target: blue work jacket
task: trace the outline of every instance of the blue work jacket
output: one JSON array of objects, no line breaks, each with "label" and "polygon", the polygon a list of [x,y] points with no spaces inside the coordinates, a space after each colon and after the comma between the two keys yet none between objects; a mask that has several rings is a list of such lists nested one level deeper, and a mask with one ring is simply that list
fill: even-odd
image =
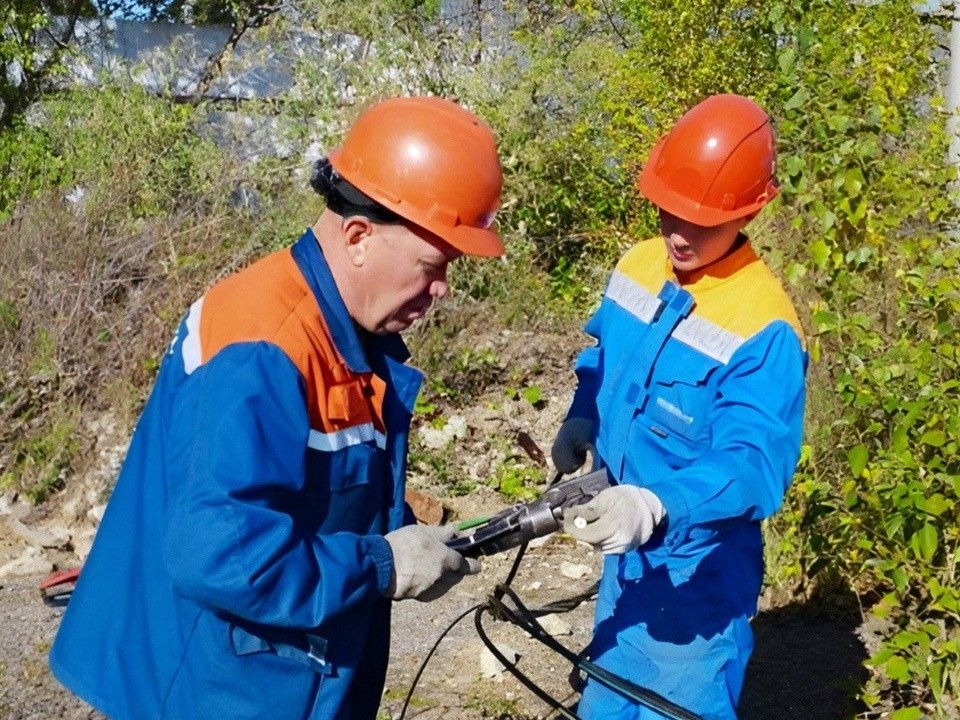
[{"label": "blue work jacket", "polygon": [[412,520],[404,502],[405,461],[410,418],[423,376],[404,364],[407,353],[399,336],[374,336],[354,328],[313,233],[308,230],[299,242],[218,283],[190,308],[168,350],[49,657],[54,674],[70,689],[113,719],[233,720],[271,718],[373,720],[380,702],[389,648],[390,601],[384,597],[394,568],[385,533]]},{"label": "blue work jacket", "polygon": [[801,448],[806,362],[802,330],[790,300],[775,277],[742,236],[732,253],[703,269],[681,287],[676,280],[661,237],[639,243],[622,258],[609,281],[600,306],[584,328],[598,342],[581,353],[577,362],[578,385],[568,417],[589,417],[597,430],[595,445],[599,459],[617,482],[647,487],[662,501],[667,515],[650,542],[635,551],[608,558],[606,570],[637,589],[635,622],[647,623],[652,634],[674,644],[685,644],[698,635],[709,639],[736,619],[754,614],[763,574],[760,522],[778,509],[792,478]]}]

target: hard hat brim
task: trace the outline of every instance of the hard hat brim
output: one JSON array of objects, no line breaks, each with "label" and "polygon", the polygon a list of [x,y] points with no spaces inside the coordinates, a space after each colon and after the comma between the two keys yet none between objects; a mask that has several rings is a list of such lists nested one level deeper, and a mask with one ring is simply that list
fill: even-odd
[{"label": "hard hat brim", "polygon": [[482,257],[497,257],[505,255],[505,246],[499,235],[494,230],[469,226],[459,226],[452,228],[445,228],[442,232],[426,228],[440,237],[449,244],[467,255]]},{"label": "hard hat brim", "polygon": [[498,234],[493,229],[462,224],[448,224],[435,215],[398,198],[391,197],[381,189],[372,185],[362,175],[355,173],[349,163],[344,161],[342,149],[338,148],[331,151],[328,156],[335,169],[359,190],[395,214],[435,235],[448,244],[467,255],[482,257],[497,257],[505,254],[505,246]]},{"label": "hard hat brim", "polygon": [[646,169],[653,164],[649,162],[642,172],[637,186],[643,196],[656,206],[677,217],[703,227],[714,227],[759,211],[769,201],[766,200],[732,210],[723,210],[698,203],[677,193],[660,180],[653,172]]}]

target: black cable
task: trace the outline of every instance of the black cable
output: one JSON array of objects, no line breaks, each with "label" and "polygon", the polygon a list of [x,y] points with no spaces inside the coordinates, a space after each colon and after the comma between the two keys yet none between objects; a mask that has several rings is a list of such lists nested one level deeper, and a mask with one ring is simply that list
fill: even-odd
[{"label": "black cable", "polygon": [[524,542],[519,548],[507,577],[503,583],[496,586],[493,596],[498,600],[502,597],[503,593],[500,588],[507,589],[512,582],[519,568],[520,562],[525,553],[528,546],[528,542]]},{"label": "black cable", "polygon": [[[553,638],[538,621],[537,617],[553,613],[570,611],[595,595],[599,586],[599,582],[579,595],[550,603],[534,610],[527,608],[509,586],[515,577],[528,545],[525,541],[519,548],[505,581],[497,586],[486,602],[472,607],[460,614],[443,632],[431,648],[418,670],[403,704],[398,720],[403,720],[417,684],[426,666],[439,644],[455,625],[473,611],[476,630],[481,639],[496,659],[528,689],[541,700],[570,720],[581,719],[533,681],[504,656],[486,634],[482,626],[482,616],[485,610],[495,618],[509,621],[528,633],[532,637],[560,655],[578,669],[610,689],[673,720],[703,720],[701,716],[668,700],[655,692],[614,674],[574,653]],[[504,596],[508,596],[516,608],[511,608],[503,602]],[[556,483],[562,476],[559,472],[548,487]]]},{"label": "black cable", "polygon": [[[536,619],[533,612],[526,608],[512,589],[504,586],[498,586],[499,597],[491,596],[489,603],[496,606],[496,615],[512,622],[536,639],[565,658],[574,666],[607,687],[632,700],[673,720],[703,720],[700,716],[650,690],[612,673],[572,652],[549,635]],[[505,595],[518,607],[512,610],[500,599]],[[475,615],[475,624],[479,624],[479,619],[485,606],[480,606]],[[528,679],[521,678],[511,667],[504,665],[526,685]],[[540,699],[542,690],[538,688],[539,692],[534,691]]]},{"label": "black cable", "polygon": [[499,650],[486,634],[482,626],[482,615],[485,610],[490,611],[490,607],[482,604],[476,611],[474,616],[476,629],[485,645],[499,662],[529,690],[544,702],[570,720],[579,720],[578,716],[574,715],[564,706],[517,668],[515,663],[508,660]]},{"label": "black cable", "polygon": [[[489,604],[489,600],[485,603],[474,605],[455,618],[444,630],[430,649],[421,664],[412,682],[397,720],[404,720],[407,709],[420,678],[427,664],[440,643],[455,626],[470,613],[481,610]],[[528,543],[523,543],[519,548],[505,582],[495,588],[495,594],[501,588],[506,588],[512,581],[518,570],[520,562],[526,550]]]},{"label": "black cable", "polygon": [[407,709],[420,678],[427,664],[443,639],[461,620],[471,613],[483,608],[485,604],[479,604],[471,607],[462,613],[453,620],[437,639],[427,654],[420,666],[412,682],[397,720],[403,720],[405,716]]}]

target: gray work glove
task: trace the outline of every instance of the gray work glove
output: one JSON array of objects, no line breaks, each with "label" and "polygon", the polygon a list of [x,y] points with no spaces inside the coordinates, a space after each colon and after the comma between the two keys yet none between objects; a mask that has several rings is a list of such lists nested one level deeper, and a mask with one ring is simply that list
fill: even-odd
[{"label": "gray work glove", "polygon": [[589,419],[577,417],[566,418],[558,432],[552,447],[551,454],[556,469],[563,474],[570,474],[582,467],[586,460],[586,454],[588,450],[592,450],[593,422]]},{"label": "gray work glove", "polygon": [[577,539],[588,543],[605,554],[621,554],[634,549],[647,542],[665,514],[663,506],[655,494],[647,489],[630,485],[618,485],[603,490],[587,504],[568,508],[564,511],[563,530]]},{"label": "gray work glove", "polygon": [[479,573],[480,565],[478,560],[466,558],[458,552],[447,547],[444,543],[454,536],[455,528],[449,525],[443,526],[409,525],[388,533],[385,538],[390,546],[394,562],[394,573],[386,596],[397,600],[411,598],[426,602],[438,599],[463,579],[465,575]]}]

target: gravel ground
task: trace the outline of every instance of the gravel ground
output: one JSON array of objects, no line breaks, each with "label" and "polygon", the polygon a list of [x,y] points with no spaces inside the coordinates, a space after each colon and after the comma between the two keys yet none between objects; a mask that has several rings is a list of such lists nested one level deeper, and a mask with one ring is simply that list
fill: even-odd
[{"label": "gravel ground", "polygon": [[[851,624],[826,617],[808,616],[799,608],[779,608],[756,617],[757,646],[741,705],[741,720],[837,720],[850,716],[847,692],[862,682],[864,651]],[[37,589],[38,576],[6,581],[0,589],[0,717],[4,720],[91,720],[103,717],[61,688],[48,672],[45,655],[55,634],[61,611],[44,606]],[[498,718],[502,720],[529,720],[555,717],[551,710],[509,674],[497,672],[486,654],[470,613],[445,637],[423,671],[405,717],[421,720]],[[397,719],[414,677],[434,642],[456,617],[481,601],[506,577],[513,553],[486,558],[482,575],[468,578],[441,600],[428,604],[406,600],[395,607],[391,664],[380,717]],[[512,585],[530,608],[587,591],[596,579],[599,557],[556,536],[528,552]],[[568,685],[569,664],[513,626],[484,616],[484,628],[502,650],[520,654],[519,667],[554,696],[571,705],[577,698]],[[588,602],[556,618],[558,638],[568,649],[579,650],[588,642],[593,603]]]}]

